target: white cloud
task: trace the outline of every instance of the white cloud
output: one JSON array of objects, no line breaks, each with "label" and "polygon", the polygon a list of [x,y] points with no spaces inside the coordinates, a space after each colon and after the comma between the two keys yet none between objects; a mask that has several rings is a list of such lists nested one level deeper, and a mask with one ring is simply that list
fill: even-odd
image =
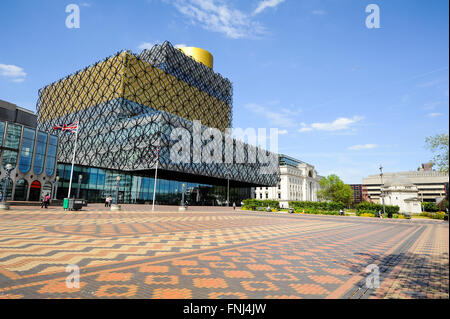
[{"label": "white cloud", "polygon": [[254,103],[250,103],[244,106],[254,113],[258,115],[264,116],[269,122],[268,124],[272,127],[276,126],[285,128],[288,127],[296,127],[296,122],[293,117],[301,111],[295,112],[285,108],[280,108],[276,111],[273,111],[271,106],[270,108]]},{"label": "white cloud", "polygon": [[13,65],[0,64],[0,76],[5,76],[3,77],[11,78],[13,82],[22,82],[24,81],[27,74],[26,74],[22,68],[17,66]]},{"label": "white cloud", "polygon": [[307,124],[305,123],[301,123],[301,129],[300,127],[299,132],[307,132],[312,130],[312,128],[307,126]]},{"label": "white cloud", "polygon": [[438,117],[444,114],[437,112],[435,113],[430,113],[426,115],[429,117]]},{"label": "white cloud", "polygon": [[176,0],[172,3],[180,13],[190,19],[191,24],[195,25],[198,24],[203,28],[211,31],[225,34],[227,37],[235,39],[258,36],[266,33],[266,29],[257,22],[252,20],[249,15],[237,9],[233,8],[222,0]]},{"label": "white cloud", "polygon": [[85,3],[80,3],[80,6],[87,7],[91,7],[91,3],[83,2]]},{"label": "white cloud", "polygon": [[304,123],[300,123],[302,127],[298,130],[301,132],[305,132],[314,130],[323,131],[333,131],[344,130],[350,128],[350,126],[362,120],[364,118],[360,116],[355,116],[352,118],[348,118],[342,117],[335,120],[333,122],[313,123],[309,126]]},{"label": "white cloud", "polygon": [[430,80],[430,81],[418,84],[417,87],[424,88],[437,86],[439,84],[443,82],[443,80],[441,79],[436,79],[434,80]]},{"label": "white cloud", "polygon": [[434,102],[429,102],[424,104],[424,109],[427,110],[431,110],[443,103],[440,101],[436,101]]},{"label": "white cloud", "polygon": [[322,10],[314,10],[313,9],[312,14],[317,15],[325,15],[326,13],[326,11]]},{"label": "white cloud", "polygon": [[265,10],[267,8],[273,8],[284,2],[286,0],[264,0],[260,2],[255,10],[254,10],[253,14],[258,14]]},{"label": "white cloud", "polygon": [[142,42],[138,47],[138,49],[142,50],[146,49],[150,49],[157,43],[146,42]]},{"label": "white cloud", "polygon": [[180,48],[187,47],[187,45],[185,44],[177,44],[173,46],[176,48]]},{"label": "white cloud", "polygon": [[278,133],[279,135],[283,135],[288,134],[288,131],[284,129],[285,130],[279,130]]},{"label": "white cloud", "polygon": [[376,144],[364,144],[360,145],[356,145],[348,147],[349,150],[354,150],[369,149],[373,149],[378,147],[378,145]]}]

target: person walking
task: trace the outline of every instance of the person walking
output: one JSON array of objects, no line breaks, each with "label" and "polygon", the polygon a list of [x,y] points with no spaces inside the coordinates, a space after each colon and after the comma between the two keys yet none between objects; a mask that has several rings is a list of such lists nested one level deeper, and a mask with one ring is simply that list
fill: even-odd
[{"label": "person walking", "polygon": [[110,197],[108,196],[106,196],[105,201],[105,207],[109,207],[110,205]]},{"label": "person walking", "polygon": [[236,208],[236,204],[237,203],[233,202],[233,210],[237,209]]},{"label": "person walking", "polygon": [[380,209],[378,212],[378,216],[381,220],[383,217]]},{"label": "person walking", "polygon": [[339,215],[341,216],[345,215],[344,214],[343,210],[341,209],[340,208]]},{"label": "person walking", "polygon": [[44,205],[47,210],[50,203],[50,194],[47,194],[45,197],[44,201]]}]

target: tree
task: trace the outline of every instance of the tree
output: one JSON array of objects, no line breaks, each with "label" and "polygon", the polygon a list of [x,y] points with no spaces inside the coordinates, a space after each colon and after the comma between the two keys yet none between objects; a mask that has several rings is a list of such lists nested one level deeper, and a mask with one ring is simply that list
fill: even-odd
[{"label": "tree", "polygon": [[340,202],[348,206],[353,202],[353,191],[351,187],[347,185],[336,175],[332,174],[325,178],[323,178],[319,181],[321,188],[317,193],[318,198],[324,200],[328,200],[334,202]]},{"label": "tree", "polygon": [[433,153],[437,153],[433,158],[432,163],[439,168],[439,171],[449,173],[449,133],[443,133],[441,134],[437,134],[434,136],[426,137],[425,140],[426,144],[426,148],[430,150]]}]

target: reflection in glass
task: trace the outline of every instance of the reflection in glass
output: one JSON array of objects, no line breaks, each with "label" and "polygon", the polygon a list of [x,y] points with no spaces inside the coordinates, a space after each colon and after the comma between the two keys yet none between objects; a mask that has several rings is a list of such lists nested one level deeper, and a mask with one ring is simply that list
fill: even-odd
[{"label": "reflection in glass", "polygon": [[33,169],[36,174],[41,174],[43,171],[44,162],[46,149],[47,145],[47,133],[41,132],[39,130],[38,135],[36,147],[36,151]]},{"label": "reflection in glass", "polygon": [[[11,200],[12,198],[12,194],[13,182],[11,178],[9,178],[8,184],[6,190],[6,200]],[[0,192],[3,192],[3,186],[6,181],[6,178],[4,178],[0,180]],[[3,196],[5,195],[3,194],[2,194]]]},{"label": "reflection in glass", "polygon": [[17,151],[9,150],[4,150],[3,154],[3,158],[2,163],[3,168],[7,168],[6,167],[7,164],[11,164],[13,168],[15,168],[17,163],[17,159],[18,153]]},{"label": "reflection in glass", "polygon": [[0,148],[3,144],[3,139],[4,135],[5,123],[1,121],[0,122]]},{"label": "reflection in glass", "polygon": [[17,181],[15,186],[14,199],[16,201],[26,201],[26,199],[28,188],[28,183],[25,179],[21,179]]},{"label": "reflection in glass", "polygon": [[18,150],[20,142],[21,133],[22,127],[19,125],[8,123],[7,128],[5,143],[5,147],[11,148],[17,150]]},{"label": "reflection in glass", "polygon": [[50,134],[49,140],[49,144],[47,154],[46,169],[46,173],[49,177],[53,175],[56,161],[56,156],[58,139],[57,136],[51,135]]},{"label": "reflection in glass", "polygon": [[32,129],[28,128],[25,127],[23,133],[22,145],[21,148],[19,164],[19,170],[24,173],[26,173],[30,170],[31,166],[33,152],[34,148],[34,144],[36,131]]}]

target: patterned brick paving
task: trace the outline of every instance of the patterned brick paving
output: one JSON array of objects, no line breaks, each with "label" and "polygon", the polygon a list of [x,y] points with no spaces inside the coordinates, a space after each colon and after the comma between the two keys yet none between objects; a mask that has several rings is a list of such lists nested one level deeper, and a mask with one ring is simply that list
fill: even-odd
[{"label": "patterned brick paving", "polygon": [[[255,213],[236,211],[226,208],[193,208],[184,213],[174,212],[174,207],[158,207],[158,212],[151,212],[148,206],[125,206],[122,212],[111,213],[96,205],[82,212],[66,212],[56,209],[17,208],[8,212],[0,212],[0,298],[211,298],[215,299],[276,298],[286,299],[303,298],[449,298],[448,222],[435,221],[382,220],[352,217],[291,215],[283,213]],[[379,266],[381,286],[375,290],[365,287],[366,267],[371,264]],[[66,287],[66,265],[75,264],[80,267],[80,288]]]}]

